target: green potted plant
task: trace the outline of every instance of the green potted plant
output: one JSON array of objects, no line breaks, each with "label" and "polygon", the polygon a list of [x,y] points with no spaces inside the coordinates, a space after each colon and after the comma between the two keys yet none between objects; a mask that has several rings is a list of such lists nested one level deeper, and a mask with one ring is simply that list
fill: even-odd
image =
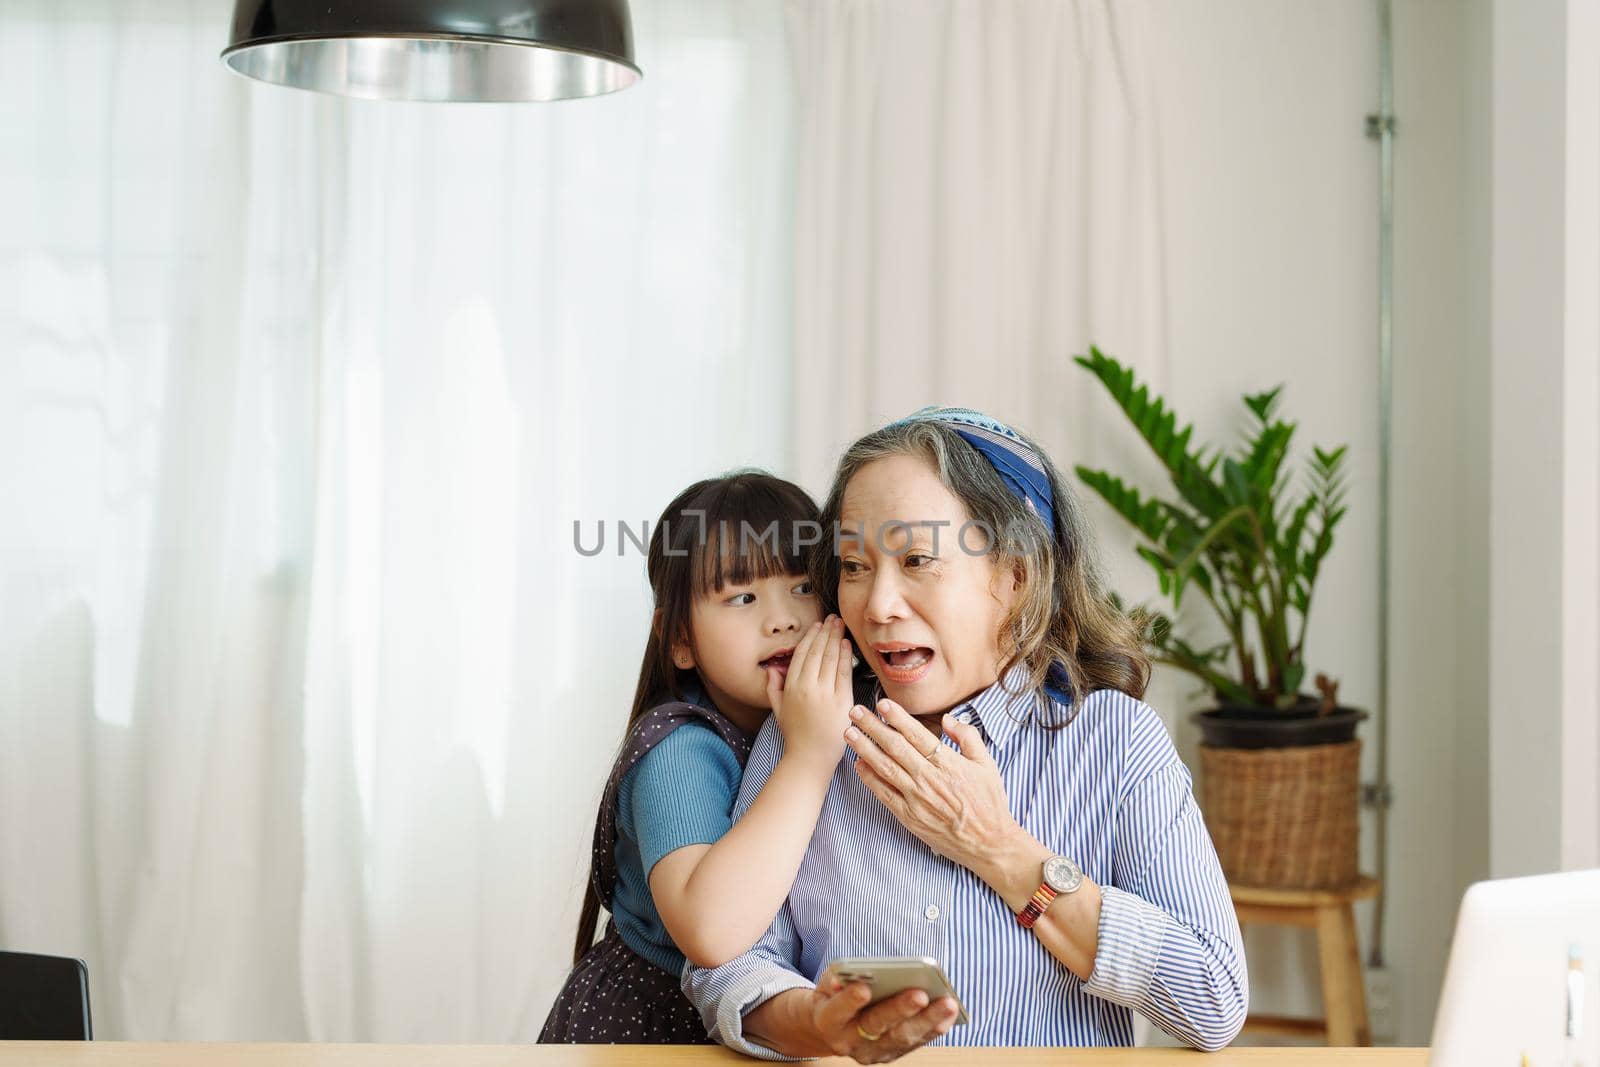
[{"label": "green potted plant", "polygon": [[[1100,381],[1166,470],[1174,495],[1167,499],[1143,492],[1112,473],[1078,466],[1077,476],[1138,532],[1137,553],[1153,567],[1173,615],[1143,605],[1133,610],[1153,659],[1197,677],[1210,691],[1217,705],[1194,716],[1201,729],[1202,806],[1226,874],[1236,884],[1297,888],[1330,888],[1357,880],[1359,744],[1354,731],[1367,713],[1338,705],[1337,684],[1321,673],[1312,677],[1317,693],[1307,693],[1306,627],[1318,578],[1345,510],[1344,445],[1328,451],[1314,447],[1298,486],[1288,458],[1297,425],[1277,416],[1282,387],[1243,397],[1252,422],[1236,449],[1191,446],[1192,425],[1180,427],[1175,413],[1115,359],[1094,348],[1074,360]],[[1225,639],[1213,644],[1182,634],[1173,617],[1187,594],[1202,597],[1219,620]]]}]

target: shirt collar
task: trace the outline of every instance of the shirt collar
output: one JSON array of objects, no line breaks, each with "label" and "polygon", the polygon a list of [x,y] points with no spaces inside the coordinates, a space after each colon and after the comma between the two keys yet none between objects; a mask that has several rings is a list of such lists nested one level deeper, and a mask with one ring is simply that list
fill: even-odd
[{"label": "shirt collar", "polygon": [[[951,713],[958,721],[977,724],[985,735],[987,744],[992,753],[1006,749],[1022,726],[1034,719],[1038,701],[1043,699],[1029,683],[1029,670],[1025,663],[1016,663],[992,685],[955,708]],[[1057,710],[1052,705],[1051,714]]]}]

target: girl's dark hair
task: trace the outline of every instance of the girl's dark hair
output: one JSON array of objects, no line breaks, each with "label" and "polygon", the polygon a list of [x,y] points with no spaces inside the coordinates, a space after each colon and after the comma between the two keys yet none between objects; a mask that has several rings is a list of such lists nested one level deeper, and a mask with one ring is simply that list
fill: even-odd
[{"label": "girl's dark hair", "polygon": [[[1141,644],[1134,619],[1114,606],[1106,591],[1092,533],[1077,498],[1045,452],[1026,435],[1017,434],[1041,461],[1052,488],[1054,521],[1051,527],[1012,493],[990,463],[950,426],[931,421],[915,421],[889,425],[862,437],[844,452],[822,512],[824,527],[835,530],[840,519],[844,493],[852,477],[869,463],[895,456],[911,456],[925,461],[974,518],[996,534],[988,553],[997,561],[1022,566],[1023,592],[997,633],[1004,672],[1019,661],[1029,669],[1029,688],[1040,692],[1052,666],[1065,670],[1074,716],[1084,697],[1098,689],[1111,689],[1142,698],[1150,677],[1151,663]],[[840,560],[830,543],[813,552],[810,573],[824,613],[837,613]]]},{"label": "girl's dark hair", "polygon": [[[808,547],[822,539],[817,506],[802,488],[760,470],[742,469],[690,485],[665,508],[651,533],[647,557],[647,572],[653,600],[652,622],[623,742],[646,711],[664,701],[682,699],[684,682],[694,681],[695,671],[675,668],[671,648],[677,639],[694,644],[690,613],[697,597],[779,574],[807,574]],[[592,945],[601,902],[595,890],[592,864],[574,944],[575,964]]]}]

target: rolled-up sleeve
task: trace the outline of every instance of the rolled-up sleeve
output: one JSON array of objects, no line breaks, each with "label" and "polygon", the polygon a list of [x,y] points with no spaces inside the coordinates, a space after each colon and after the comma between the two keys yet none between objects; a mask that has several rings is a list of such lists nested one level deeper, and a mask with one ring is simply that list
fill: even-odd
[{"label": "rolled-up sleeve", "polygon": [[686,965],[683,988],[701,1014],[709,1035],[733,1050],[764,1059],[794,1060],[745,1038],[743,1023],[745,1015],[778,994],[794,988],[812,989],[814,984],[796,971],[793,960],[799,950],[786,904],[768,931],[750,951],[717,968],[707,969]]},{"label": "rolled-up sleeve", "polygon": [[1225,1047],[1239,1034],[1248,1009],[1248,982],[1239,924],[1217,856],[1192,791],[1192,780],[1156,713],[1141,704],[1131,735],[1118,804],[1112,885],[1103,886],[1097,957],[1084,991],[1138,1011],[1176,1039],[1207,1052]]},{"label": "rolled-up sleeve", "polygon": [[[686,964],[682,977],[682,988],[701,1015],[709,1035],[731,1049],[763,1059],[791,1061],[795,1059],[746,1040],[743,1029],[744,1015],[785,990],[815,986],[797,970],[799,946],[787,903],[779,911],[772,925],[751,950],[719,967],[707,969]],[[754,742],[734,811],[735,822],[748,810],[782,755],[781,735],[774,720],[769,719]]]}]

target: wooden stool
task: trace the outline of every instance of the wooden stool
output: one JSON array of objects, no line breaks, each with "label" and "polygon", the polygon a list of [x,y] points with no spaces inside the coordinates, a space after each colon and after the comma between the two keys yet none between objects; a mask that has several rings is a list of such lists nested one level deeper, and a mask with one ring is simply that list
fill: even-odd
[{"label": "wooden stool", "polygon": [[1377,895],[1379,882],[1366,876],[1347,888],[1328,890],[1284,890],[1229,885],[1240,924],[1252,923],[1293,926],[1316,929],[1325,1017],[1316,1019],[1250,1014],[1244,1025],[1244,1032],[1324,1038],[1329,1046],[1370,1046],[1371,1040],[1359,944],[1354,923],[1353,902]]}]

